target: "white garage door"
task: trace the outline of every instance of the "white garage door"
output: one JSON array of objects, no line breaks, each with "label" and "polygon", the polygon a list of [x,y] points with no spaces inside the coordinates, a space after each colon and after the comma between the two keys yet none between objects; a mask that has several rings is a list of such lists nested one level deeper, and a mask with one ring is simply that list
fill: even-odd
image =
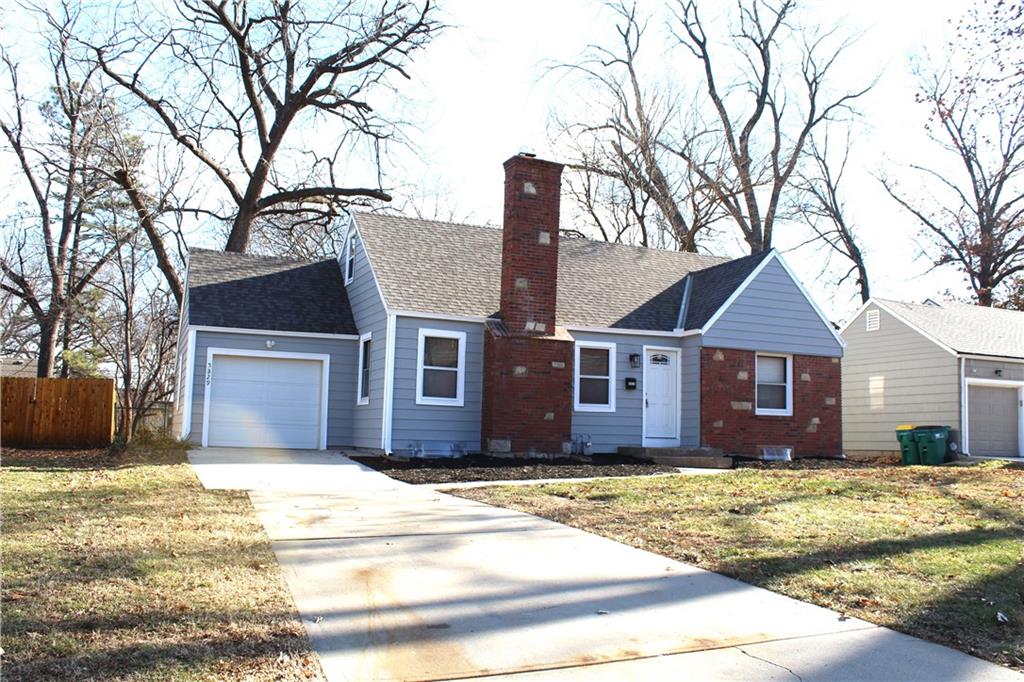
[{"label": "white garage door", "polygon": [[315,449],[320,446],[321,374],[323,366],[320,361],[258,357],[214,355],[211,377],[207,445],[211,446]]}]

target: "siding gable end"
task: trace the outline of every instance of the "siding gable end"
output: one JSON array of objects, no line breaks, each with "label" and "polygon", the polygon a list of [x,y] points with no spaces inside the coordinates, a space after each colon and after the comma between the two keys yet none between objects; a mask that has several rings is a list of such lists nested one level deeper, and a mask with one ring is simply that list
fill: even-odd
[{"label": "siding gable end", "polygon": [[731,301],[727,301],[703,330],[703,346],[838,357],[843,355],[843,343],[834,330],[792,275],[781,259],[776,255],[762,263]]}]

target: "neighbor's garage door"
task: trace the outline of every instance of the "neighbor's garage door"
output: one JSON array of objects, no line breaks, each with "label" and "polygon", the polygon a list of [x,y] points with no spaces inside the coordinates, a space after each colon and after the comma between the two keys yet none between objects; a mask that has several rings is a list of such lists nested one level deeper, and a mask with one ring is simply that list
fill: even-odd
[{"label": "neighbor's garage door", "polygon": [[1017,456],[1019,444],[1018,435],[1019,422],[1018,389],[987,386],[968,386],[968,394],[970,454],[975,455],[1002,456]]},{"label": "neighbor's garage door", "polygon": [[319,447],[321,403],[321,374],[323,365],[320,361],[256,357],[214,355],[211,380],[207,446],[266,447],[314,449]]}]

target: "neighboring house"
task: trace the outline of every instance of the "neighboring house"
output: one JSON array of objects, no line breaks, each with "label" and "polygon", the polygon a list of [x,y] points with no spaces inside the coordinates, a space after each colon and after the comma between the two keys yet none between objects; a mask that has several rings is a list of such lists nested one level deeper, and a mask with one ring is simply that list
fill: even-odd
[{"label": "neighboring house", "polygon": [[584,433],[599,454],[622,447],[716,446],[730,453],[758,454],[762,446],[790,446],[799,455],[837,455],[841,452],[840,381],[842,341],[776,250],[735,260],[559,237],[560,165],[521,154],[505,162],[505,216],[502,230],[365,213],[354,215],[340,258],[313,263],[200,250],[191,251],[182,316],[176,430],[181,436],[205,445],[319,448],[341,446],[414,454],[457,454],[467,452],[560,452],[568,441]]},{"label": "neighboring house", "polygon": [[950,426],[961,450],[971,455],[1024,456],[1024,313],[957,303],[915,304],[872,298],[841,331],[847,347],[843,362],[843,421],[844,447],[849,455],[894,453],[898,451],[894,429],[899,424],[938,425]]},{"label": "neighboring house", "polygon": [[28,359],[3,356],[0,359],[0,376],[9,377],[18,377],[25,378],[37,376],[37,361],[34,359]]}]

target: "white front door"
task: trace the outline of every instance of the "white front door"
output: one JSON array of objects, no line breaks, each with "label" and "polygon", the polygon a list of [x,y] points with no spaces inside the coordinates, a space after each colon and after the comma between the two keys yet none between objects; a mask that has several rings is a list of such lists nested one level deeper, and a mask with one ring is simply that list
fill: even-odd
[{"label": "white front door", "polygon": [[643,388],[644,403],[643,408],[644,422],[643,445],[648,446],[674,447],[679,445],[679,436],[680,404],[679,406],[680,354],[678,349],[655,349],[645,348],[644,355]]}]

